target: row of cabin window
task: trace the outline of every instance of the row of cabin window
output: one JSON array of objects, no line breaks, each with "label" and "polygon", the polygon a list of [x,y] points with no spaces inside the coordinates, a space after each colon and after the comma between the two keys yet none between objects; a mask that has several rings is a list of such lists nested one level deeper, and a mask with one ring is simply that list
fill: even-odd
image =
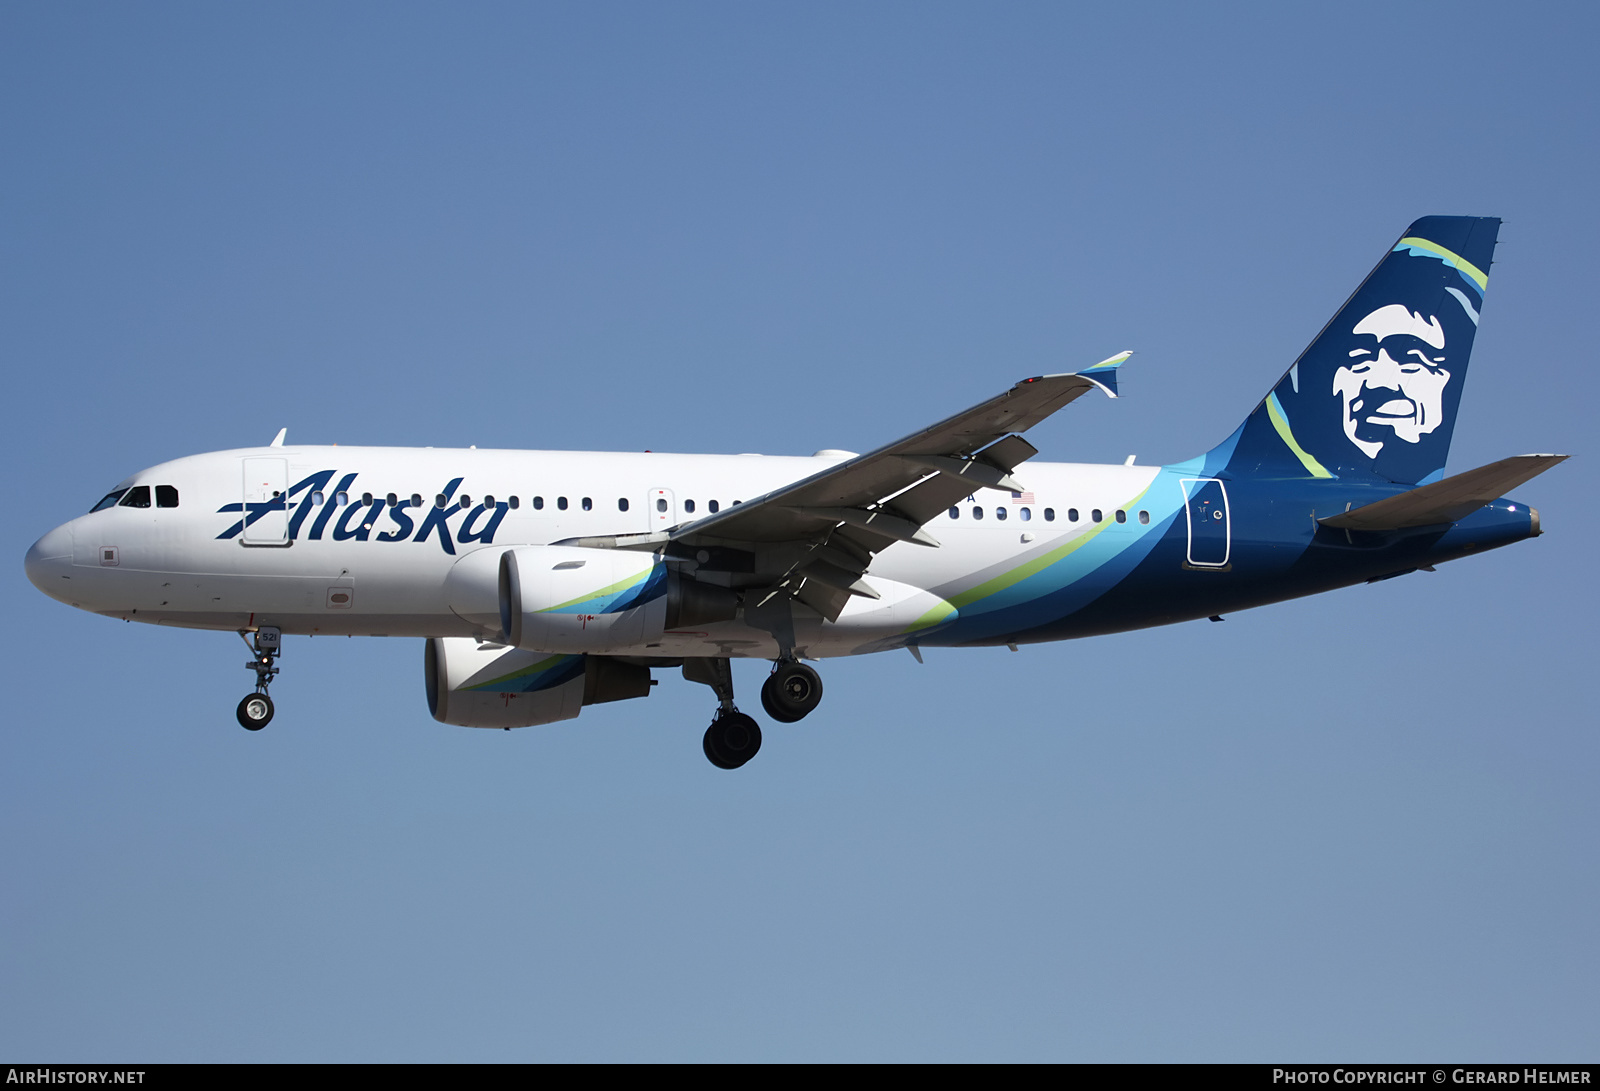
[{"label": "row of cabin window", "polygon": [[[114,506],[137,508],[150,508],[152,504],[152,486],[142,485],[123,490],[117,490],[107,495],[90,510],[96,512]],[[154,496],[155,506],[159,508],[175,508],[179,506],[179,496],[177,488],[169,485],[154,486]]]},{"label": "row of cabin window", "polygon": [[[465,509],[472,506],[471,496],[463,493],[453,502],[442,493],[435,497],[435,507],[442,509],[453,504]],[[335,504],[342,507],[350,502],[349,493],[341,491],[335,494]],[[541,510],[546,506],[543,496],[533,496],[530,501],[533,510]],[[570,509],[567,496],[560,496],[555,499],[556,509],[564,511]],[[315,506],[325,502],[325,494],[319,490],[312,493],[310,502]],[[520,508],[520,497],[513,495],[506,498],[507,506],[514,511]],[[617,498],[617,511],[624,512],[630,511],[630,501],[626,498]],[[389,507],[398,507],[401,498],[390,492],[384,499]],[[412,494],[409,498],[409,506],[416,508],[423,506],[421,494]],[[580,503],[582,510],[591,511],[594,506],[592,497],[582,497]],[[668,502],[662,497],[656,500],[656,509],[664,514],[668,509]],[[359,502],[364,505],[374,504],[374,494],[364,492]],[[484,495],[481,502],[487,507],[494,507],[497,501],[493,495]],[[721,507],[717,500],[711,500],[706,503],[710,513],[717,513]],[[684,500],[685,512],[692,513],[697,509],[695,500]],[[159,506],[176,506],[176,491],[172,490],[173,501],[170,505],[163,503]],[[103,501],[101,506],[109,506]]]},{"label": "row of cabin window", "polygon": [[[1008,518],[1008,508],[998,505],[994,510],[994,518],[1002,522]],[[1080,514],[1078,509],[1070,507],[1067,511],[1067,522],[1076,523],[1080,521]],[[1019,520],[1030,521],[1032,517],[1031,509],[1025,506],[1017,509]],[[971,510],[971,519],[982,520],[984,516],[984,507],[974,506]],[[1043,517],[1045,521],[1056,521],[1056,510],[1048,507],[1043,509]],[[1100,523],[1105,518],[1101,509],[1091,509],[1091,522]],[[1119,509],[1114,512],[1116,523],[1126,523],[1128,515],[1127,511]],[[1150,519],[1148,510],[1138,510],[1138,521],[1142,524],[1149,525]],[[949,516],[952,520],[960,518],[960,507],[950,507]]]}]

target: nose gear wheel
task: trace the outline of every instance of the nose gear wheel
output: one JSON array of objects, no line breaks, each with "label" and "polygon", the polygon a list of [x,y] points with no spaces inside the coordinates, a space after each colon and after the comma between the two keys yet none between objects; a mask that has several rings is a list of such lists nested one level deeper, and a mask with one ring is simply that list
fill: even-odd
[{"label": "nose gear wheel", "polygon": [[264,693],[252,693],[247,695],[240,701],[236,711],[238,721],[246,730],[258,731],[265,727],[272,719],[275,711],[270,697]]}]

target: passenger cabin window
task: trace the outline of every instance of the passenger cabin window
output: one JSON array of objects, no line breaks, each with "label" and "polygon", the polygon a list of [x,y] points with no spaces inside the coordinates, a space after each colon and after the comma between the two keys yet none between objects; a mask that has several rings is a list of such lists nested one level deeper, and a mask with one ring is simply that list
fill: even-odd
[{"label": "passenger cabin window", "polygon": [[494,508],[496,505],[494,497],[491,495],[486,495],[483,499],[483,505],[487,508]]},{"label": "passenger cabin window", "polygon": [[91,513],[100,511],[113,506],[120,500],[127,490],[115,490],[104,497],[91,509]]},{"label": "passenger cabin window", "polygon": [[[363,492],[360,503],[365,506],[370,506],[373,502],[374,498],[372,493],[368,492]],[[158,490],[158,504],[159,502],[159,488]]]},{"label": "passenger cabin window", "polygon": [[995,510],[995,518],[998,520],[1003,521],[1008,518],[1008,509],[1002,506],[997,506]]},{"label": "passenger cabin window", "polygon": [[520,501],[518,495],[513,495],[508,498],[508,505],[511,510],[518,510],[520,506]]},{"label": "passenger cabin window", "polygon": [[1094,523],[1099,523],[1102,521],[1103,517],[1101,509],[1093,509],[1091,513],[1091,518]]},{"label": "passenger cabin window", "polygon": [[435,504],[436,508],[443,509],[447,506],[448,500],[444,493],[436,494]]},{"label": "passenger cabin window", "polygon": [[629,501],[625,498],[619,498],[617,502],[619,512],[627,512],[629,509]]},{"label": "passenger cabin window", "polygon": [[667,501],[663,498],[657,498],[655,506],[657,511],[664,514],[668,509]]},{"label": "passenger cabin window", "polygon": [[588,511],[592,510],[593,504],[591,497],[583,497],[581,503],[583,511]]},{"label": "passenger cabin window", "polygon": [[134,508],[149,508],[151,504],[151,491],[149,486],[137,486],[128,490],[121,500],[119,505]]},{"label": "passenger cabin window", "polygon": [[397,494],[391,492],[386,495],[385,499],[388,506],[393,507],[398,506],[398,499]]},{"label": "passenger cabin window", "polygon": [[1055,521],[1055,510],[1052,508],[1046,508],[1044,511],[1044,515],[1045,521]]},{"label": "passenger cabin window", "polygon": [[954,520],[959,518],[959,507],[951,507],[949,510],[949,517]]},{"label": "passenger cabin window", "polygon": [[156,507],[161,508],[175,508],[179,506],[179,496],[177,488],[169,485],[157,485],[155,489]]},{"label": "passenger cabin window", "polygon": [[1078,509],[1074,508],[1069,508],[1067,513],[1068,521],[1074,523],[1078,522],[1080,519],[1080,514]]},{"label": "passenger cabin window", "polygon": [[[696,509],[696,502],[692,499],[686,499],[684,502],[684,509],[686,513],[694,513]],[[664,506],[659,509],[661,510],[665,510]],[[664,505],[664,501],[659,502]]]},{"label": "passenger cabin window", "polygon": [[975,520],[981,520],[983,517],[983,507],[974,507],[972,510],[972,518]]},{"label": "passenger cabin window", "polygon": [[1119,524],[1126,523],[1127,519],[1127,514],[1125,510],[1120,509],[1115,512],[1116,523],[1117,521]]},{"label": "passenger cabin window", "polygon": [[719,502],[716,500],[710,500],[708,503],[708,509],[710,513],[717,513],[720,508]]},{"label": "passenger cabin window", "polygon": [[542,510],[544,506],[544,500],[542,496],[534,496],[532,499],[532,507],[536,510]]},{"label": "passenger cabin window", "polygon": [[1031,521],[1031,513],[1030,509],[1026,507],[1022,507],[1019,511],[1020,518],[1024,521]]},{"label": "passenger cabin window", "polygon": [[1150,517],[1147,510],[1140,510],[1138,514],[1139,522],[1144,525],[1148,525],[1150,521]]},{"label": "passenger cabin window", "polygon": [[458,503],[460,508],[464,510],[471,506],[471,500],[468,494],[464,493],[460,495]]}]

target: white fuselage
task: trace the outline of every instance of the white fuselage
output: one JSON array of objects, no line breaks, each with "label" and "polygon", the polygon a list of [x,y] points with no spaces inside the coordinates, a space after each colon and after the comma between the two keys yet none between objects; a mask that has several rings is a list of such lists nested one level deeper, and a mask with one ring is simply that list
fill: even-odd
[{"label": "white fuselage", "polygon": [[[239,630],[272,624],[286,633],[403,636],[493,636],[488,603],[465,601],[451,570],[478,551],[588,537],[664,531],[816,473],[850,456],[842,452],[793,457],[300,446],[226,451],[174,460],[140,472],[118,487],[176,490],[177,506],[111,506],[74,519],[42,538],[28,554],[29,576],[55,598],[86,610],[130,620],[197,628]],[[1075,535],[1124,530],[1090,518],[1099,509],[1106,520],[1152,488],[1160,468],[1031,463],[1017,472],[1031,494],[982,490],[925,527],[941,545],[896,544],[874,559],[866,579],[881,598],[854,598],[836,622],[809,621],[801,634],[806,654],[820,658],[906,644],[903,634],[948,598],[1005,567]],[[738,620],[670,634],[630,655],[776,655],[771,635]],[[292,490],[285,507],[241,528],[252,490]],[[282,480],[257,481],[264,466]]]}]

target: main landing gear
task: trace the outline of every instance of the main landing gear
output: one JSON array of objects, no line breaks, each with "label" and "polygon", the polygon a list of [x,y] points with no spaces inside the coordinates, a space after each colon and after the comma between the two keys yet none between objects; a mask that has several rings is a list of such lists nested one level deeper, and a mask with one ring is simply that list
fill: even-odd
[{"label": "main landing gear", "polygon": [[281,631],[275,627],[263,627],[255,631],[253,642],[243,629],[240,634],[252,651],[252,660],[245,666],[256,673],[256,689],[239,701],[236,712],[237,721],[247,730],[257,731],[263,728],[272,720],[275,709],[267,691],[272,679],[279,671],[274,661],[281,653]]},{"label": "main landing gear", "polygon": [[[730,665],[728,658],[690,658],[683,662],[683,674],[686,679],[710,686],[718,697],[719,709],[703,740],[703,751],[710,762],[719,768],[736,769],[748,762],[760,749],[762,738],[760,727],[752,717],[738,711],[734,703]],[[762,686],[761,696],[763,707],[773,719],[783,723],[797,722],[818,706],[822,695],[822,683],[816,671],[795,660],[786,658],[778,660],[772,673]]]},{"label": "main landing gear", "polygon": [[797,722],[814,710],[821,701],[823,688],[820,677],[814,669],[798,661],[780,659],[761,687],[761,699],[764,709],[774,720],[784,723]]},{"label": "main landing gear", "polygon": [[730,664],[726,657],[714,658],[692,658],[684,660],[682,669],[685,679],[710,686],[718,698],[719,709],[703,740],[704,754],[713,765],[723,769],[737,769],[755,756],[762,744],[761,729],[753,718],[738,711],[734,703]]},{"label": "main landing gear", "polygon": [[759,726],[751,716],[735,711],[719,713],[703,736],[703,751],[714,766],[724,769],[738,769],[756,754],[761,746],[762,736]]}]

